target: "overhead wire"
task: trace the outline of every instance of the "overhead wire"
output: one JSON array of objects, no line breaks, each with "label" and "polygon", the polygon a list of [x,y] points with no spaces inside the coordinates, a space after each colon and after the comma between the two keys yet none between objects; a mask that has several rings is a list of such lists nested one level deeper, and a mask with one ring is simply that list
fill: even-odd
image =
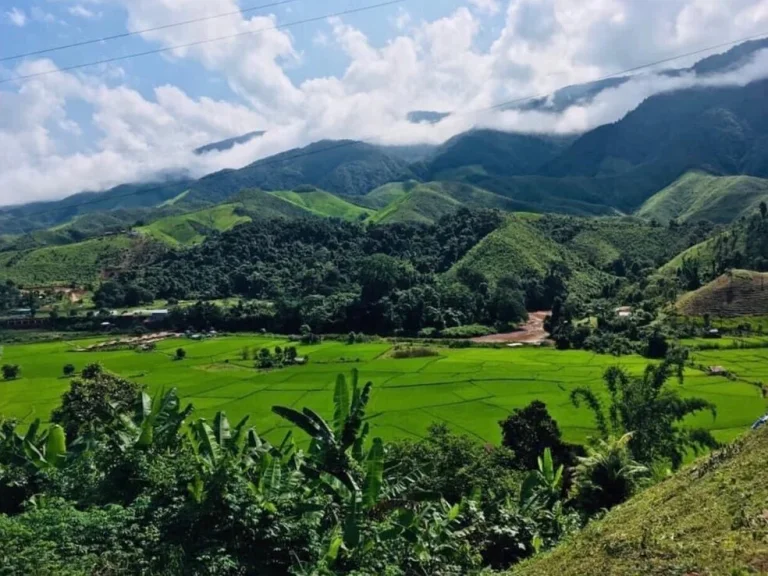
[{"label": "overhead wire", "polygon": [[[596,82],[632,73],[720,48],[742,43],[754,39],[768,36],[768,32],[721,43],[704,48],[618,71],[601,77],[591,82]],[[326,147],[300,152],[287,156],[283,155],[258,161],[260,166],[267,166],[353,146],[382,138],[387,134],[382,134],[371,137],[342,141]],[[97,198],[57,208],[53,208],[35,212],[27,212],[24,216],[37,216],[92,205],[155,192],[165,189],[171,186],[178,186],[178,181],[114,196]],[[445,113],[450,116],[460,116],[485,112],[507,107],[542,98],[551,95],[568,86],[562,86],[551,91],[502,102],[491,106],[461,111]],[[0,209],[1,211],[13,210],[13,206]]]},{"label": "overhead wire", "polygon": [[14,77],[0,80],[0,84],[20,82],[35,78],[118,62],[136,58],[199,46],[217,42],[255,35],[268,31],[279,30],[305,24],[323,21],[332,18],[337,18],[402,3],[406,0],[389,0],[379,3],[355,8],[282,24],[211,38],[204,39],[187,43],[167,46],[150,50],[83,63]]},{"label": "overhead wire", "polygon": [[33,56],[37,56],[79,47],[102,43],[134,36],[212,20],[274,8],[300,1],[301,0],[283,0],[256,6],[245,7],[240,10],[186,20],[148,28],[130,31],[118,34],[71,43],[7,56],[0,57],[0,62],[5,62]]}]

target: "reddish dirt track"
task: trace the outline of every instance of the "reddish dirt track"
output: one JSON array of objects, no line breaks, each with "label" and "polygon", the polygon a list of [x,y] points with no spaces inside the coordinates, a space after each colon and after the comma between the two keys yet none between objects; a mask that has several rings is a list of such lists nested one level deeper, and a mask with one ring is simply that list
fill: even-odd
[{"label": "reddish dirt track", "polygon": [[546,341],[548,337],[548,333],[544,329],[544,319],[551,314],[551,311],[530,312],[528,322],[515,332],[500,334],[496,334],[472,339],[472,341],[480,343],[509,343],[532,344],[539,344]]}]

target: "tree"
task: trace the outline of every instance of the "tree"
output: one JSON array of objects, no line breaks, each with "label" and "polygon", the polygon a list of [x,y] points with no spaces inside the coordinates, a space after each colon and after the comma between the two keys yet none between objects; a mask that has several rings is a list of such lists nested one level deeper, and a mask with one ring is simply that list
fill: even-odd
[{"label": "tree", "polygon": [[182,348],[180,348],[176,350],[175,356],[175,360],[180,361],[184,360],[186,358],[187,354],[186,350]]},{"label": "tree", "polygon": [[69,390],[62,396],[61,406],[52,413],[52,421],[63,427],[69,440],[75,438],[77,434],[92,426],[103,426],[113,420],[115,412],[121,413],[129,410],[142,388],[140,385],[104,371],[99,364],[91,364],[82,371],[81,377],[71,381]]},{"label": "tree", "polygon": [[514,453],[513,459],[516,469],[527,471],[536,468],[539,456],[547,449],[551,450],[557,462],[569,464],[572,459],[569,454],[569,447],[562,442],[561,435],[557,422],[550,416],[544,403],[536,400],[523,409],[516,409],[505,420],[498,422],[502,430],[502,445]]},{"label": "tree", "polygon": [[653,359],[661,359],[666,357],[669,351],[669,344],[665,335],[657,328],[648,337],[644,351],[644,356]]},{"label": "tree", "polygon": [[21,370],[20,365],[10,364],[4,364],[1,369],[4,380],[12,380],[18,378],[20,374]]},{"label": "tree", "polygon": [[574,469],[574,480],[571,495],[577,507],[589,516],[602,510],[611,508],[629,499],[637,490],[649,473],[649,469],[633,460],[628,446],[631,439],[631,434],[626,434],[619,438],[600,439],[593,445],[587,447],[587,457],[579,457],[577,465]]},{"label": "tree", "polygon": [[73,375],[75,373],[76,369],[74,365],[72,364],[66,364],[63,368],[63,373],[65,377],[69,377]]},{"label": "tree", "polygon": [[763,220],[765,220],[768,216],[768,206],[765,201],[761,201],[759,207],[760,213]]},{"label": "tree", "polygon": [[81,375],[84,380],[93,380],[97,378],[104,373],[104,367],[99,363],[92,363],[85,366],[82,371]]},{"label": "tree", "polygon": [[602,438],[607,440],[611,435],[620,436],[629,433],[628,447],[633,458],[645,466],[658,461],[669,461],[674,469],[680,468],[687,450],[698,451],[705,448],[714,448],[719,445],[709,431],[700,428],[690,429],[680,426],[687,416],[703,411],[710,411],[716,418],[716,407],[708,401],[698,398],[681,398],[676,391],[665,386],[675,370],[682,383],[684,363],[665,360],[661,365],[647,365],[643,376],[631,376],[620,367],[611,367],[604,373],[604,380],[610,394],[610,401],[607,418],[599,397],[589,388],[578,388],[572,391],[571,400],[575,407],[579,407],[583,401],[593,413]]},{"label": "tree", "polygon": [[115,281],[106,281],[98,288],[94,294],[94,304],[99,308],[113,308],[123,306],[125,302],[126,292],[122,284]]}]

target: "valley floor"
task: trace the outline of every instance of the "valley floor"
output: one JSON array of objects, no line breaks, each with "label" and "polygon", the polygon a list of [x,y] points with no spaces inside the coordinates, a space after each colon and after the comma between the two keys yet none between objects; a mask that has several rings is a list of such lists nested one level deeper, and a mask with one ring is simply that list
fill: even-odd
[{"label": "valley floor", "polygon": [[[97,339],[50,343],[5,345],[0,362],[20,365],[21,379],[0,383],[0,416],[46,420],[70,382],[62,374],[63,365],[72,363],[78,370],[89,363],[102,362],[107,369],[143,384],[151,391],[177,387],[183,400],[194,405],[199,416],[209,416],[222,409],[234,422],[250,413],[254,427],[274,440],[283,435],[283,423],[270,410],[275,405],[312,408],[329,418],[332,414],[332,389],[337,374],[358,368],[363,381],[373,381],[374,387],[369,413],[375,433],[387,439],[422,436],[432,422],[445,422],[454,430],[497,445],[500,440],[499,422],[513,410],[536,399],[544,401],[561,428],[567,441],[583,442],[596,431],[590,411],[572,407],[569,398],[570,390],[587,385],[604,394],[601,375],[608,366],[619,364],[635,373],[641,373],[648,361],[638,356],[614,357],[579,351],[560,352],[550,348],[490,349],[437,349],[439,356],[398,360],[391,357],[392,343],[382,342],[349,345],[334,340],[311,346],[298,345],[298,354],[309,358],[309,364],[267,372],[255,370],[253,360],[242,360],[246,347],[251,355],[261,349],[297,345],[279,337],[236,335],[197,341],[173,338],[161,341],[153,352],[137,352],[132,350],[79,352],[74,351],[104,340]],[[717,420],[709,414],[699,414],[690,423],[709,428],[721,442],[737,437],[768,409],[757,382],[768,382],[768,348],[736,350],[712,350],[695,353],[694,360],[700,368],[689,368],[680,394],[705,398],[718,406]],[[710,366],[723,366],[735,375],[733,380],[709,376],[702,370]],[[177,348],[185,348],[188,357],[182,361],[173,360]]]}]

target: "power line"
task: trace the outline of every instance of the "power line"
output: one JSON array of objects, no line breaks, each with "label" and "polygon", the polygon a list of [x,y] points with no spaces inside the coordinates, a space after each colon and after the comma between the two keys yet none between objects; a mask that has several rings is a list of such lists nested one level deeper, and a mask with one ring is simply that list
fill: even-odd
[{"label": "power line", "polygon": [[298,0],[284,0],[258,6],[247,7],[240,10],[187,20],[149,28],[138,30],[67,44],[4,57],[0,57],[0,62],[4,62],[32,56],[36,56],[99,43],[126,38],[133,36],[187,25],[257,11],[281,6],[297,2]]},{"label": "power line", "polygon": [[[379,135],[361,139],[342,141],[326,147],[297,153],[289,156],[283,156],[257,161],[260,166],[267,166],[357,145],[361,143],[366,143],[380,138],[384,135]],[[78,208],[82,206],[97,204],[150,193],[162,190],[180,183],[176,182],[105,198],[97,198],[79,203],[25,214],[25,216],[36,216]],[[595,82],[633,72],[719,48],[741,43],[756,38],[767,36],[764,34],[753,36],[715,45],[692,52],[686,53],[616,72],[598,79]],[[543,93],[500,103],[489,107],[463,111],[454,111],[449,114],[455,116],[472,114],[485,111],[489,111],[550,95],[568,86],[563,86],[548,93]],[[0,211],[13,210],[13,207],[8,207]]]},{"label": "power line", "polygon": [[22,81],[34,78],[96,66],[108,64],[144,56],[158,54],[179,49],[183,49],[236,38],[259,34],[263,32],[282,29],[315,22],[323,21],[327,19],[345,16],[402,3],[406,0],[390,0],[385,2],[346,10],[320,16],[278,25],[202,40],[129,54],[81,64],[30,74],[0,80],[0,84]]}]

